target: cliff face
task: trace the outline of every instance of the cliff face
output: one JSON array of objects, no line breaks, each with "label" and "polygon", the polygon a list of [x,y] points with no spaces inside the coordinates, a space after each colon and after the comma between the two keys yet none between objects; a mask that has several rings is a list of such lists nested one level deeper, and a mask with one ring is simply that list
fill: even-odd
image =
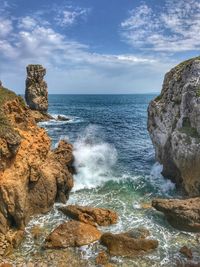
[{"label": "cliff face", "polygon": [[73,185],[73,181],[72,174],[73,170],[72,165],[73,160],[72,151],[72,146],[63,141],[61,141],[56,149],[51,150],[51,141],[44,129],[37,126],[31,111],[25,105],[22,99],[7,89],[0,87],[0,204],[0,232],[5,233],[11,228],[15,228],[19,229],[24,227],[32,215],[48,212],[51,209],[55,201],[60,201],[65,202]]},{"label": "cliff face", "polygon": [[200,110],[200,57],[183,62],[168,72],[165,76],[162,90],[160,95],[149,104],[148,111],[148,130],[156,151],[156,158],[163,166],[163,175],[173,180],[187,192],[190,196],[200,195]]},{"label": "cliff face", "polygon": [[26,101],[30,108],[34,110],[37,110],[43,112],[47,112],[48,108],[48,94],[47,85],[45,81],[43,80],[46,73],[46,69],[41,65],[28,65],[26,69],[27,69],[26,89],[25,94]]}]

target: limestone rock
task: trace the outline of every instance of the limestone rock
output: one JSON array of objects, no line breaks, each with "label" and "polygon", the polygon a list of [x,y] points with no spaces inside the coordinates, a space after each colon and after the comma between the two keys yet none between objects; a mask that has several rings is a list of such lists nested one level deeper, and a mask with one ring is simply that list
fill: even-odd
[{"label": "limestone rock", "polygon": [[197,57],[184,62],[183,62],[168,72],[165,76],[161,94],[150,103],[148,109],[148,130],[154,146],[156,154],[156,158],[163,166],[163,174],[164,176],[172,179],[178,186],[182,188],[191,196],[198,196],[200,193],[200,113],[200,57]]},{"label": "limestone rock", "polygon": [[197,198],[185,199],[186,200],[172,199],[159,199],[153,200],[152,205],[155,209],[164,213],[169,223],[174,227],[181,230],[186,231],[196,232],[200,232],[200,199],[198,196]]},{"label": "limestone rock", "polygon": [[67,206],[58,208],[61,211],[68,216],[74,219],[85,223],[90,224],[94,226],[98,225],[101,226],[106,226],[117,223],[118,217],[117,213],[114,211],[107,209],[90,207],[86,206],[70,205]]},{"label": "limestone rock", "polygon": [[52,248],[57,249],[61,248],[74,247],[78,247],[89,244],[100,239],[101,235],[101,232],[95,227],[81,222],[75,221],[71,221],[63,223],[59,226],[46,238],[45,243],[45,248],[52,249]]},{"label": "limestone rock", "polygon": [[51,150],[51,141],[45,130],[37,126],[35,119],[30,110],[25,104],[23,100],[11,91],[1,87],[0,90],[0,204],[0,232],[5,234],[10,228],[23,229],[29,220],[31,216],[48,212],[52,207],[55,201],[64,202],[68,199],[69,193],[73,185],[73,181],[72,172],[73,168],[72,164],[73,160],[72,150],[72,146],[63,141],[61,141],[56,149]]},{"label": "limestone rock", "polygon": [[142,255],[145,253],[157,248],[158,246],[158,242],[157,240],[147,239],[142,237],[144,236],[140,236],[137,238],[132,237],[132,235],[128,233],[116,234],[108,233],[106,233],[102,235],[101,239],[101,243],[107,247],[109,253],[113,256],[121,256],[132,257]]},{"label": "limestone rock", "polygon": [[46,73],[46,69],[41,65],[28,65],[26,69],[27,69],[26,89],[25,94],[26,101],[30,108],[34,110],[37,110],[43,112],[47,112],[48,108],[48,94],[47,85],[45,81],[43,79]]}]

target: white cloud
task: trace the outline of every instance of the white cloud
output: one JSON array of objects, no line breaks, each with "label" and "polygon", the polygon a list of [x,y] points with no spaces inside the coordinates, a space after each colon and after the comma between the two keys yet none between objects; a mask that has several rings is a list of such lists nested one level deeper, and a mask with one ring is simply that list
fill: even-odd
[{"label": "white cloud", "polygon": [[[42,64],[48,69],[47,76],[49,82],[50,92],[55,92],[59,89],[58,92],[67,93],[73,93],[74,91],[78,93],[92,93],[94,89],[101,93],[110,92],[119,92],[124,89],[128,92],[134,92],[133,89],[140,90],[150,89],[156,90],[161,82],[162,74],[169,68],[169,63],[165,64],[159,60],[154,58],[130,54],[103,54],[90,52],[90,47],[79,42],[69,39],[67,35],[61,34],[53,24],[52,21],[45,20],[44,13],[36,14],[15,18],[4,18],[4,21],[9,20],[6,22],[9,26],[0,39],[0,60],[5,63],[0,65],[0,78],[9,87],[14,89],[21,88],[18,92],[22,93],[23,91],[25,76],[25,66],[28,64]],[[145,88],[145,83],[149,84],[153,76],[152,88]],[[137,22],[141,24],[142,22],[137,17]],[[72,23],[69,18],[66,24]],[[79,9],[75,9],[75,12],[82,11]],[[142,12],[149,12],[148,8]],[[76,22],[78,17],[75,18]]]},{"label": "white cloud", "polygon": [[55,19],[58,25],[62,26],[63,27],[70,26],[74,24],[80,19],[86,19],[87,16],[90,10],[91,9],[85,8],[75,8],[75,10],[70,7],[70,6],[61,11],[59,11]]},{"label": "white cloud", "polygon": [[12,21],[8,19],[2,18],[0,18],[0,38],[4,38],[13,30]]},{"label": "white cloud", "polygon": [[146,4],[140,6],[135,9],[130,11],[130,16],[124,21],[121,24],[122,35],[125,40],[134,47],[138,47],[140,49],[147,49],[156,51],[171,52],[176,52],[196,50],[200,50],[200,4],[199,0],[165,0],[165,3],[163,0],[160,6],[156,6],[157,10],[154,10]]}]

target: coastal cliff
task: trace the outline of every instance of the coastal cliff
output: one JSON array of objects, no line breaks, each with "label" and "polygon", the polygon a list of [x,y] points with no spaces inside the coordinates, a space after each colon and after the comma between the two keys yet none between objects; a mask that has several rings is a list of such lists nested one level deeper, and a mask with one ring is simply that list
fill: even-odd
[{"label": "coastal cliff", "polygon": [[64,202],[68,199],[69,193],[73,185],[73,179],[72,175],[73,171],[72,162],[73,164],[72,146],[64,141],[61,140],[57,148],[51,150],[51,141],[45,130],[37,126],[35,118],[32,112],[25,104],[22,98],[18,96],[13,92],[5,88],[1,84],[0,89],[0,200],[1,204],[0,209],[0,233],[6,234],[9,229],[23,229],[32,215],[48,212],[52,207],[55,201]]},{"label": "coastal cliff", "polygon": [[153,100],[149,105],[148,110],[148,130],[154,146],[156,154],[156,160],[160,162],[163,166],[163,175],[168,178],[170,178],[176,183],[178,187],[183,189],[184,192],[190,196],[198,196],[200,193],[200,113],[200,56],[183,62],[168,72],[165,76],[162,90],[160,95]]}]

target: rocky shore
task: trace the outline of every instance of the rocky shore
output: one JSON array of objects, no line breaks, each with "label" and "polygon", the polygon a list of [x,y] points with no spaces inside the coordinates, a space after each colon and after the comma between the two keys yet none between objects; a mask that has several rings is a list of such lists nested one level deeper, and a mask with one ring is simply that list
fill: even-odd
[{"label": "rocky shore", "polygon": [[[22,98],[0,84],[0,236],[0,263],[9,264],[0,266],[26,266],[30,267],[37,266],[69,266],[67,262],[71,262],[71,266],[89,266],[87,261],[73,249],[97,242],[101,248],[97,250],[96,259],[92,266],[116,266],[112,261],[112,256],[131,258],[141,257],[155,251],[159,247],[159,242],[153,238],[148,229],[141,227],[118,233],[112,233],[109,227],[118,223],[121,217],[114,210],[98,207],[74,205],[66,205],[73,183],[74,165],[73,146],[62,139],[56,147],[52,148],[51,140],[46,131],[37,125],[38,122],[54,119],[48,113],[48,93],[47,84],[43,79],[47,70],[41,65],[28,65],[27,69],[26,90],[25,97],[27,105]],[[163,176],[175,182],[182,198],[176,199],[153,199],[152,205],[148,204],[146,208],[151,209],[151,213],[162,212],[171,226],[181,231],[200,233],[200,171],[199,167],[200,129],[200,58],[194,58],[180,64],[167,73],[165,77],[161,94],[149,104],[148,113],[148,128],[156,153],[156,160],[163,165]],[[33,216],[48,213],[53,207],[56,202],[65,203],[57,209],[65,218],[64,222],[56,226],[50,233],[37,226],[30,231],[34,242],[40,240],[43,257],[43,262],[37,254],[25,263],[22,258],[15,265],[14,253],[26,235],[25,227]],[[192,265],[193,251],[184,245],[179,251],[189,260],[187,264],[177,263],[177,266],[199,266]],[[58,121],[68,120],[64,117],[58,116]],[[9,255],[10,264],[6,259]]]}]

